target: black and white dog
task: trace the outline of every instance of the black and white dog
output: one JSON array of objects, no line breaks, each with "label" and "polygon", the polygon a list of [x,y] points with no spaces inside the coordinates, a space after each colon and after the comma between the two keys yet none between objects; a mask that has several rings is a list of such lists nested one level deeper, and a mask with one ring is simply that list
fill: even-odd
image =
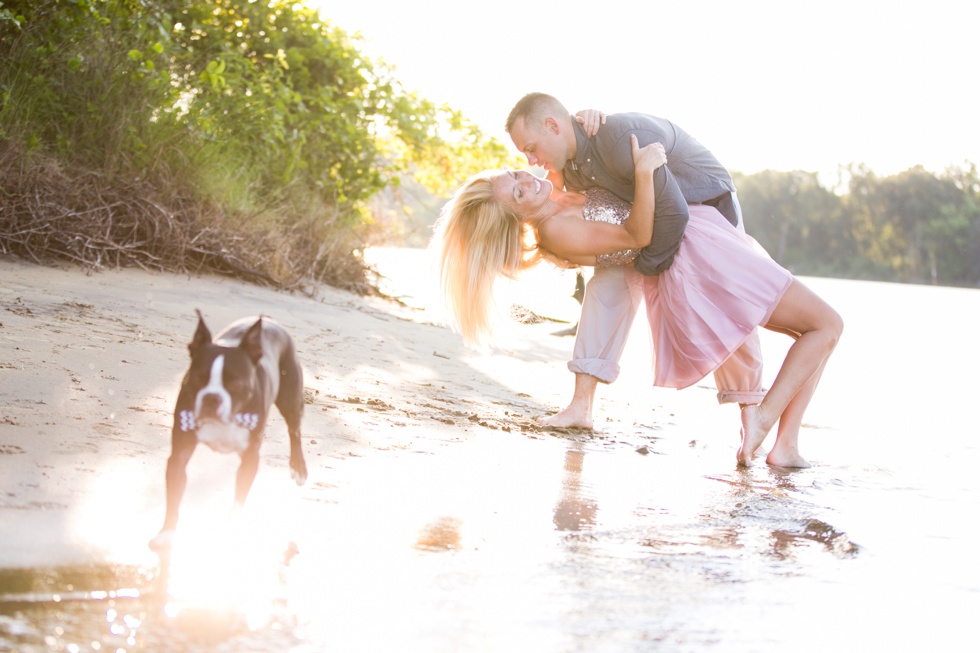
[{"label": "black and white dog", "polygon": [[299,486],[307,480],[307,469],[302,451],[300,426],[304,404],[302,371],[292,339],[283,327],[266,317],[245,318],[229,325],[213,339],[199,310],[199,323],[189,348],[191,360],[176,403],[172,433],[172,451],[166,468],[166,511],[163,529],[150,542],[151,549],[160,550],[169,548],[175,532],[180,504],[187,481],[186,467],[198,442],[222,453],[237,453],[241,458],[236,481],[235,502],[239,507],[243,504],[253,483],[259,463],[259,451],[267,419],[274,402],[286,421],[290,442],[290,465],[292,477]]}]

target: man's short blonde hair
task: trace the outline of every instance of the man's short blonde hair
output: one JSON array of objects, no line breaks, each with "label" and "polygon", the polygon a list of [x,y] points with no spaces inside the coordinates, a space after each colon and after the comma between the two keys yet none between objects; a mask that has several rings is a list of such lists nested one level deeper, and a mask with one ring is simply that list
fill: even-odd
[{"label": "man's short blonde hair", "polygon": [[532,92],[521,98],[510,112],[505,125],[505,129],[509,134],[518,119],[523,119],[525,126],[535,127],[538,123],[543,123],[546,117],[550,116],[570,119],[570,115],[566,108],[557,99],[550,95],[538,92]]}]

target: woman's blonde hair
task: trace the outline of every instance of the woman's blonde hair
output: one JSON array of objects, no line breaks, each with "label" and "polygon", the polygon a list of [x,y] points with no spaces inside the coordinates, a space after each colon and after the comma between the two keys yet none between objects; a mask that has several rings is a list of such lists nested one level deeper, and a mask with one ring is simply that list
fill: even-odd
[{"label": "woman's blonde hair", "polygon": [[501,275],[513,278],[523,269],[537,262],[539,257],[533,232],[516,214],[494,198],[492,181],[499,171],[485,171],[474,176],[465,182],[444,207],[436,224],[432,245],[438,256],[440,285],[444,301],[456,328],[468,344],[479,345],[487,342],[491,333],[493,294],[496,278]]}]

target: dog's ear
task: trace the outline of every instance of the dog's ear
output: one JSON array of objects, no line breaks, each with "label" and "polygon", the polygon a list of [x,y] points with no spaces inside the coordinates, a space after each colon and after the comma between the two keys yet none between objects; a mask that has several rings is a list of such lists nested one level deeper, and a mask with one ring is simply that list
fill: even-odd
[{"label": "dog's ear", "polygon": [[204,321],[203,314],[198,310],[196,310],[199,320],[192,342],[187,346],[192,356],[198,350],[202,347],[212,343],[212,336]]},{"label": "dog's ear", "polygon": [[242,339],[239,347],[247,353],[253,362],[257,364],[263,355],[262,338],[262,318],[260,318],[251,326]]}]

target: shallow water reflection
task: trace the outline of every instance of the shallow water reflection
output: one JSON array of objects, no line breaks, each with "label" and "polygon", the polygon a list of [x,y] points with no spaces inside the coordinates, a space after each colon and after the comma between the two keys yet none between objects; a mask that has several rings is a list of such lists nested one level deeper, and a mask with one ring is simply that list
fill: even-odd
[{"label": "shallow water reflection", "polygon": [[739,471],[728,461],[732,452],[648,437],[631,442],[500,433],[473,438],[431,454],[397,453],[350,461],[333,503],[306,510],[295,540],[257,538],[246,522],[239,531],[215,532],[175,550],[169,564],[149,569],[113,567],[7,571],[0,574],[0,646],[15,650],[338,651],[588,651],[673,650],[764,650],[757,634],[741,625],[746,618],[757,627],[763,607],[754,597],[772,593],[763,604],[808,604],[805,593],[785,589],[787,578],[825,583],[860,554],[860,547],[806,496],[822,473],[782,474],[766,469]]}]

